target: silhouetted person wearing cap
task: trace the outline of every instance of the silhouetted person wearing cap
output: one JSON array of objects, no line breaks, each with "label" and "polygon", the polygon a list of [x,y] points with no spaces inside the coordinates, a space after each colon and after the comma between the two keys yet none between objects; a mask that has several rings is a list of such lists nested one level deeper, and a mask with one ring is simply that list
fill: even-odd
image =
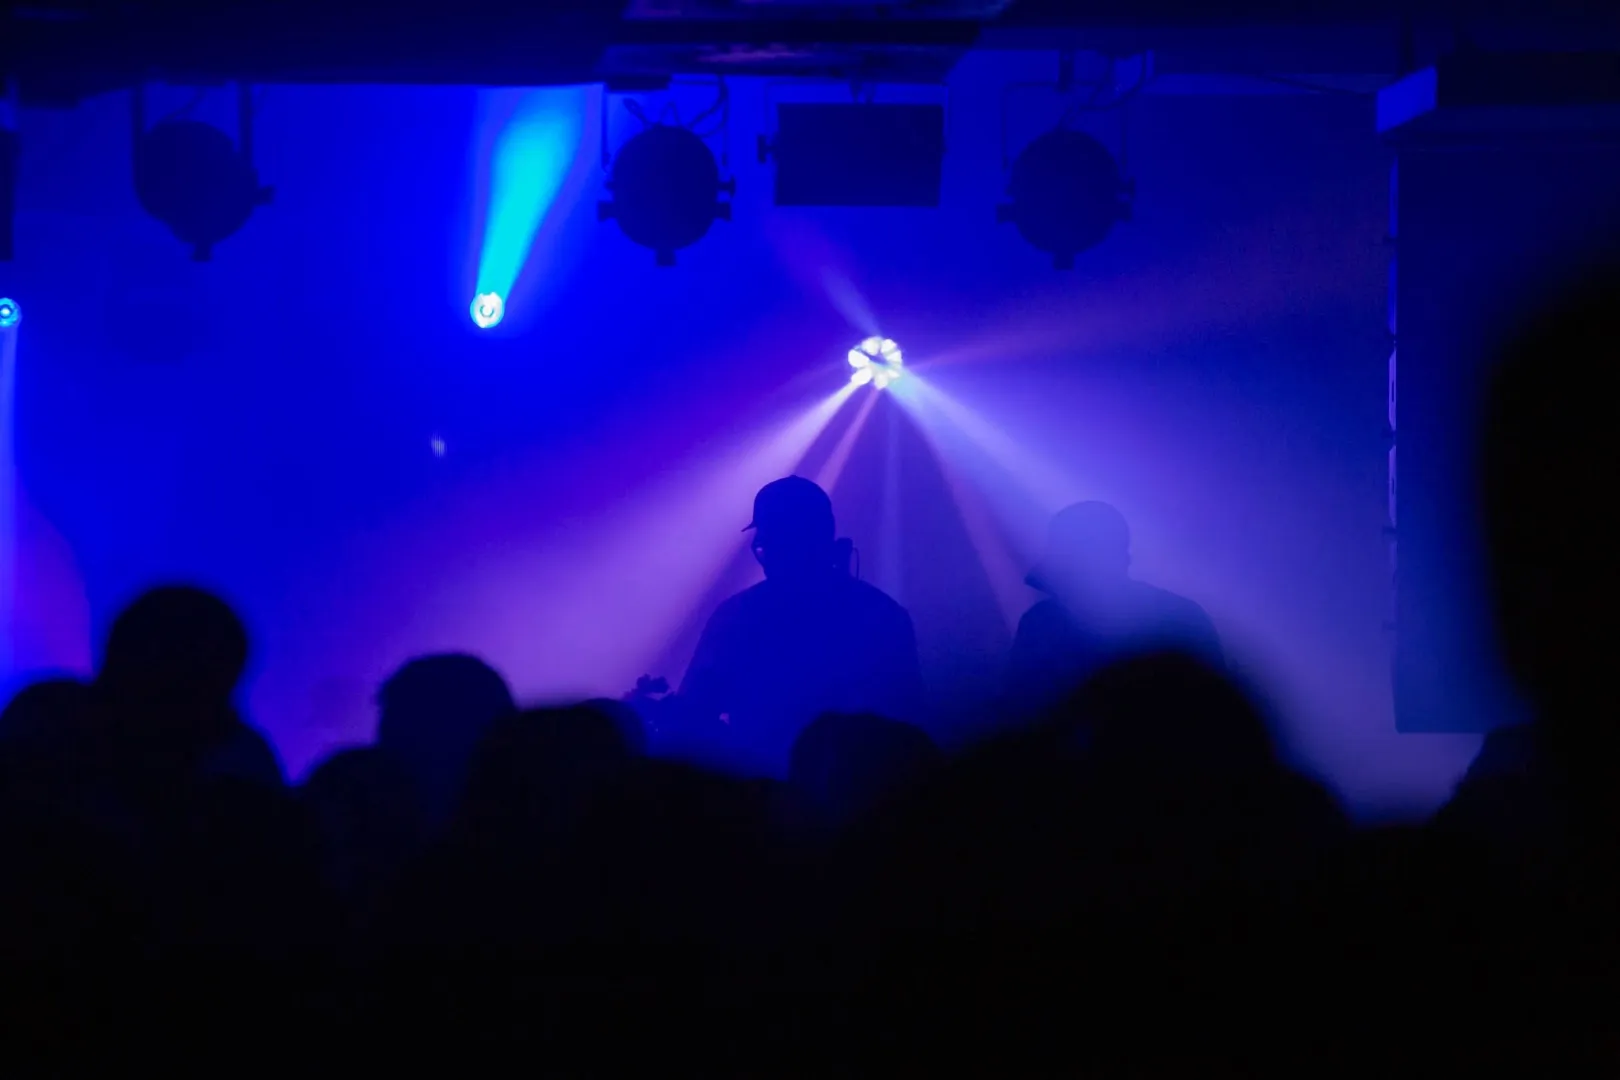
[{"label": "silhouetted person wearing cap", "polygon": [[1047,596],[1023,615],[1014,639],[1007,692],[1015,708],[1032,711],[1051,705],[1104,665],[1127,656],[1168,649],[1188,652],[1218,667],[1223,662],[1220,641],[1211,620],[1199,605],[1174,593],[1137,581],[1130,576],[1130,534],[1125,518],[1110,504],[1090,500],[1070,506],[1056,514],[1050,526],[1045,557],[1025,580]]},{"label": "silhouetted person wearing cap", "polygon": [[679,693],[687,711],[696,716],[722,719],[726,726],[726,755],[732,765],[765,775],[784,775],[791,745],[805,726],[823,713],[868,713],[903,720],[915,719],[921,707],[922,687],[915,634],[908,612],[880,590],[855,578],[850,571],[851,544],[837,538],[831,500],[819,486],[799,476],[768,483],[755,498],[752,549],[767,579],[723,602],[707,623]]}]

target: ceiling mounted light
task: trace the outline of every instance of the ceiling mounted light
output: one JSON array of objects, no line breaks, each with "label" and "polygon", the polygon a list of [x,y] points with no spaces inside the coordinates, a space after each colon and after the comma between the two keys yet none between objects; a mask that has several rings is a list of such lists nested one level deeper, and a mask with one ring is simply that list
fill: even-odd
[{"label": "ceiling mounted light", "polygon": [[1012,222],[1027,242],[1052,256],[1058,269],[1072,268],[1075,256],[1098,245],[1119,221],[1129,218],[1132,184],[1122,177],[1114,156],[1099,141],[1079,131],[1059,127],[1031,141],[1013,162],[1008,187],[1009,202],[997,207],[999,222]]},{"label": "ceiling mounted light", "polygon": [[252,160],[252,88],[239,87],[239,144],[219,129],[192,119],[168,118],[148,128],[143,124],[144,92],[138,87],[135,92],[136,139],[134,161],[135,191],[143,208],[192,249],[198,262],[210,259],[214,246],[239,231],[257,208],[271,201],[272,189],[260,184]]},{"label": "ceiling mounted light", "polygon": [[897,343],[891,339],[872,335],[850,350],[847,357],[850,367],[854,369],[850,378],[852,384],[858,386],[870,384],[881,391],[903,374],[903,354]]},{"label": "ceiling mounted light", "polygon": [[735,194],[735,180],[723,180],[713,152],[701,136],[684,127],[652,123],[632,137],[617,151],[607,185],[614,198],[597,204],[599,220],[616,220],[625,236],[633,242],[654,251],[658,266],[674,266],[676,251],[703,239],[714,220],[731,220],[731,204],[719,196]]}]

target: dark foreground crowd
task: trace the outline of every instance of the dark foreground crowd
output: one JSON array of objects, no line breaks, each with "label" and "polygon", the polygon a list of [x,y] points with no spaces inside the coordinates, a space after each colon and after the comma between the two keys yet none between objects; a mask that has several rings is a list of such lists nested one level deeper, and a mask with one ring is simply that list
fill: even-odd
[{"label": "dark foreground crowd", "polygon": [[95,680],[38,682],[11,701],[0,725],[0,973],[7,986],[0,1048],[18,1068],[510,1070],[575,1073],[907,1074],[1222,1071],[1612,1071],[1620,1059],[1614,1004],[1620,820],[1614,554],[1620,523],[1607,505],[1620,461],[1608,400],[1576,389],[1620,337],[1620,288],[1608,278],[1533,327],[1502,365],[1492,392],[1484,454],[1486,519],[1503,658],[1536,711],[1532,726],[1496,734],[1448,804],[1429,821],[1354,828],[1330,792],[1280,759],[1262,711],[1214,666],[1175,651],[1125,658],[1092,675],[1042,714],[951,758],[915,727],[867,715],[823,715],[796,738],[785,781],[742,778],[653,755],[641,716],[617,702],[521,711],[498,674],[470,656],[413,660],[380,690],[377,743],[339,752],[290,789],[264,740],[231,709],[249,646],[239,620],[216,598],[182,587],[148,593],[115,623]]}]

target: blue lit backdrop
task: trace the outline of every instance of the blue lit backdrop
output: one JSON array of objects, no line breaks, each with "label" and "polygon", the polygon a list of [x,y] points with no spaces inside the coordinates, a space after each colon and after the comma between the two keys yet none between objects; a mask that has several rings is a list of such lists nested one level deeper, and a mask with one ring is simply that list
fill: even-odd
[{"label": "blue lit backdrop", "polygon": [[[151,580],[181,576],[220,588],[245,611],[260,643],[247,705],[297,769],[331,745],[368,736],[375,680],[410,653],[455,646],[488,654],[527,696],[622,691],[645,669],[677,677],[706,602],[754,573],[739,542],[754,482],[793,467],[827,477],[865,573],[911,608],[938,699],[967,704],[995,689],[1041,518],[1065,498],[1108,497],[1132,520],[1141,575],[1204,602],[1244,665],[1277,693],[1293,747],[1364,808],[1431,803],[1445,792],[1478,740],[1396,737],[1389,707],[1382,540],[1386,163],[1364,101],[1320,96],[1138,97],[1130,140],[1138,216],[1063,276],[994,217],[1002,192],[1000,86],[1046,73],[1049,56],[970,55],[954,78],[943,205],[932,211],[772,209],[770,168],[734,153],[735,215],[666,270],[595,216],[603,107],[614,139],[635,128],[595,89],[489,93],[459,88],[265,87],[258,136],[260,170],[279,196],[201,267],[138,209],[127,182],[127,100],[109,95],[71,111],[26,114],[17,261],[0,284],[29,307],[17,369],[16,463],[41,540],[24,554],[52,586],[29,610],[69,611],[32,660],[82,666],[117,604]],[[902,342],[907,375],[882,393],[849,389],[849,347],[875,333]],[[732,147],[750,145],[765,111],[762,84],[734,83]],[[478,331],[469,306],[482,291],[503,297],[500,327]],[[1015,116],[1013,145],[1039,131],[1040,119]],[[230,126],[228,103],[206,102],[202,118]]]}]

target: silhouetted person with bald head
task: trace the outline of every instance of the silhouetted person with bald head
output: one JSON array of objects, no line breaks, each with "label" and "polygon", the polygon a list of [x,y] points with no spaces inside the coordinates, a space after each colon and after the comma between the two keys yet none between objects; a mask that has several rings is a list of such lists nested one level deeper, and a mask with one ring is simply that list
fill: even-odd
[{"label": "silhouetted person with bald head", "polygon": [[792,743],[808,723],[824,713],[868,713],[903,720],[914,719],[921,708],[922,689],[917,644],[910,615],[888,595],[851,575],[849,542],[837,538],[831,498],[814,482],[794,475],[768,484],[756,495],[751,531],[753,552],[764,571],[766,580],[724,601],[707,624],[678,694],[689,715],[722,718],[729,765],[763,775],[784,776]]},{"label": "silhouetted person with bald head", "polygon": [[1131,578],[1130,533],[1124,517],[1108,503],[1087,501],[1064,508],[1051,521],[1043,559],[1025,580],[1046,596],[1023,615],[1014,640],[1007,694],[1016,708],[1033,711],[1049,706],[1107,663],[1132,655],[1167,649],[1185,651],[1217,666],[1222,663],[1222,650],[1214,626],[1202,608],[1191,600]]}]

